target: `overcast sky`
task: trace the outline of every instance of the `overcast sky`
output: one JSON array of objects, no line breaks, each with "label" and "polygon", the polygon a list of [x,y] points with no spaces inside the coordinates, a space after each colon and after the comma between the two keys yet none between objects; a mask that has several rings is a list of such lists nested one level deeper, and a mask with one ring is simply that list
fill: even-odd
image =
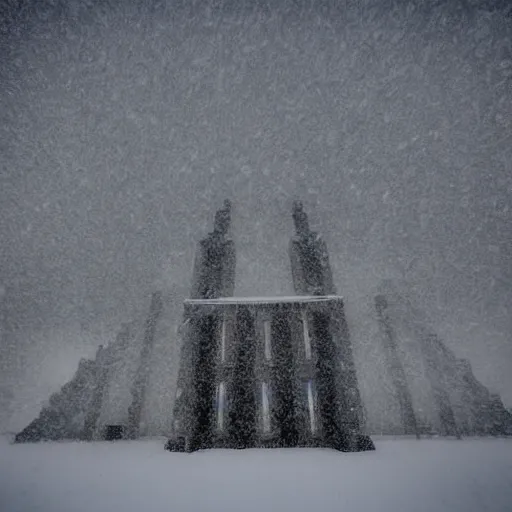
[{"label": "overcast sky", "polygon": [[338,291],[347,301],[370,294],[382,278],[405,278],[421,297],[423,307],[455,353],[471,359],[478,376],[512,406],[512,241],[511,218],[512,176],[512,21],[506,2],[450,1],[428,2],[357,1],[103,2],[92,0],[3,3],[0,42],[0,299],[2,303],[2,366],[4,374],[36,371],[35,362],[46,350],[74,370],[79,356],[115,334],[122,322],[148,307],[150,293],[159,287],[187,297],[195,243],[211,228],[214,212],[226,197],[234,201],[233,230],[237,253],[237,295],[275,295],[292,293],[287,248],[292,231],[291,201],[303,199],[312,224],[327,240]]}]

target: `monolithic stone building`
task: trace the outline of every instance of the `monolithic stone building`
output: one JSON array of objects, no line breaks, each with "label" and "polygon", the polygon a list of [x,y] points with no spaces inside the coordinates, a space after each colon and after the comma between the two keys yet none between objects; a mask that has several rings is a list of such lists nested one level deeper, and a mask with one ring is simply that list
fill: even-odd
[{"label": "monolithic stone building", "polygon": [[233,290],[235,263],[234,248],[228,236],[230,206],[228,202],[216,219],[215,230],[198,246],[191,299],[185,302],[185,326],[181,365],[174,414],[173,435],[168,444],[170,450],[191,450],[210,447],[295,446],[330,446],[347,452],[373,448],[372,441],[361,433],[361,405],[348,330],[345,319],[342,298],[335,295],[325,244],[317,234],[310,231],[305,213],[300,202],[294,205],[293,215],[296,231],[290,245],[293,281],[297,296],[278,298],[229,298]]},{"label": "monolithic stone building", "polygon": [[357,382],[348,383],[336,356],[349,340],[343,317],[343,301],[337,296],[298,296],[285,298],[240,298],[198,299],[186,301],[185,314],[187,329],[183,350],[181,374],[178,383],[174,419],[174,434],[168,447],[177,450],[191,450],[209,447],[297,446],[331,446],[348,452],[371,447],[371,442],[361,434]]},{"label": "monolithic stone building", "polygon": [[74,377],[45,403],[39,416],[15,437],[18,442],[51,439],[78,439],[133,438],[158,435],[169,438],[168,449],[180,450],[214,446],[331,446],[345,451],[371,448],[371,441],[362,434],[451,435],[512,435],[512,417],[500,400],[476,379],[469,362],[457,358],[442,341],[407,292],[407,285],[378,281],[365,298],[349,296],[344,300],[336,294],[325,242],[309,228],[307,216],[299,202],[293,208],[295,231],[289,245],[294,297],[234,297],[236,256],[234,241],[229,237],[231,206],[228,201],[216,215],[214,230],[198,243],[190,293],[182,308],[183,291],[168,290],[153,294],[148,311],[124,326],[114,342],[99,348],[93,361],[82,360]]}]

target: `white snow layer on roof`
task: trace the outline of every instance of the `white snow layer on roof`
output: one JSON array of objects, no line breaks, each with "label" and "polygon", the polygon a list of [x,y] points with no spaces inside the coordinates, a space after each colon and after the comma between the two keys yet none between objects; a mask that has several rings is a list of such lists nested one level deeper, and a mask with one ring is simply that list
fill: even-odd
[{"label": "white snow layer on roof", "polygon": [[301,512],[462,512],[503,512],[512,510],[512,439],[467,439],[460,441],[445,439],[376,439],[376,451],[346,454],[327,449],[215,450],[185,454],[170,453],[163,449],[164,439],[132,441],[85,443],[71,442],[11,445],[3,437],[0,441],[0,510],[7,512],[60,512],[105,511],[240,512],[286,511]]},{"label": "white snow layer on roof", "polygon": [[239,304],[265,304],[288,303],[303,303],[322,302],[342,300],[342,297],[337,295],[314,296],[304,295],[299,296],[280,296],[258,297],[223,297],[212,299],[186,299],[184,303],[191,304],[206,304],[216,305]]}]

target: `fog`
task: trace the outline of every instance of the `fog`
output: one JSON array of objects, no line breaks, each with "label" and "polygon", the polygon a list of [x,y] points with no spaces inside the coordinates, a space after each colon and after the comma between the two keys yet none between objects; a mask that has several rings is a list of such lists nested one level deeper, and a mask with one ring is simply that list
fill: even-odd
[{"label": "fog", "polygon": [[195,243],[211,228],[214,212],[226,197],[233,201],[233,232],[237,253],[236,295],[284,295],[292,293],[287,247],[292,232],[291,203],[300,197],[313,225],[326,239],[338,293],[345,297],[350,324],[358,300],[372,295],[382,279],[395,278],[407,282],[444,341],[458,356],[470,358],[478,378],[512,405],[511,226],[512,169],[512,19],[507,2],[449,1],[432,2],[226,1],[89,1],[4,2],[0,16],[0,291],[1,311],[0,384],[17,412],[31,404],[34,414],[41,401],[74,373],[80,356],[91,356],[98,345],[114,338],[122,323],[148,310],[150,293],[161,288],[183,300],[189,291]]}]

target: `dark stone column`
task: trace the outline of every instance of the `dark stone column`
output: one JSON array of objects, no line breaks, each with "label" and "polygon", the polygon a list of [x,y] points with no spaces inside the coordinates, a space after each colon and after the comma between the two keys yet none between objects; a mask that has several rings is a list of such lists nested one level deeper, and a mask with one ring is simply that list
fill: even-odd
[{"label": "dark stone column", "polygon": [[207,237],[200,241],[196,252],[194,273],[191,294],[191,298],[201,298],[208,299],[223,296],[232,296],[234,289],[236,257],[233,242],[227,237],[231,220],[231,205],[230,201],[225,201],[224,208],[216,212],[213,232],[209,233]]},{"label": "dark stone column", "polygon": [[[213,406],[215,394],[215,379],[218,319],[216,314],[197,318],[197,312],[191,312],[187,337],[182,348],[178,381],[178,387],[183,393],[174,405],[174,422],[179,425],[179,432],[175,432],[165,447],[172,451],[182,451],[184,443],[189,451],[211,446],[213,439]],[[191,299],[207,299],[232,296],[234,292],[236,257],[233,241],[228,238],[231,220],[231,202],[226,200],[222,209],[216,211],[213,232],[199,242],[195,257],[191,294]]]},{"label": "dark stone column", "polygon": [[139,364],[132,388],[131,392],[132,396],[132,402],[128,411],[128,432],[127,434],[129,438],[134,438],[138,437],[142,410],[148,384],[150,372],[149,364],[152,351],[154,344],[156,325],[163,308],[162,297],[160,292],[155,292],[152,297],[149,314],[146,323]]},{"label": "dark stone column", "polygon": [[326,245],[317,233],[310,231],[307,216],[300,202],[295,202],[293,210],[293,217],[296,233],[290,244],[290,255],[292,276],[295,293],[301,295],[327,295],[335,293]]},{"label": "dark stone column", "polygon": [[289,309],[279,306],[278,309],[273,315],[271,327],[271,336],[273,341],[274,355],[275,360],[274,375],[272,381],[274,386],[272,399],[273,403],[272,407],[275,412],[274,415],[279,431],[279,443],[283,446],[287,447],[296,446],[298,441],[298,434],[296,426],[296,419],[294,387],[294,358],[292,348],[291,330],[289,322]]},{"label": "dark stone column", "polygon": [[213,406],[215,394],[215,358],[217,346],[216,339],[216,334],[218,327],[218,319],[216,315],[208,315],[191,320],[192,337],[190,341],[194,344],[194,350],[193,365],[191,369],[193,373],[193,412],[194,424],[191,429],[190,450],[194,450],[211,447],[214,430],[214,410]]},{"label": "dark stone column", "polygon": [[346,442],[343,437],[340,425],[339,409],[340,407],[337,387],[336,368],[337,353],[330,329],[330,320],[328,315],[316,312],[312,313],[312,325],[313,335],[316,342],[317,356],[317,375],[316,379],[317,385],[318,401],[319,421],[321,422],[324,439],[334,447],[345,446]]},{"label": "dark stone column", "polygon": [[387,306],[387,302],[384,296],[380,295],[375,297],[375,305],[379,322],[381,326],[383,334],[383,341],[386,363],[387,368],[390,374],[400,407],[402,424],[404,429],[404,433],[408,435],[414,434],[419,439],[419,432],[413,407],[411,394],[408,385],[404,369],[400,361],[397,350],[395,336],[390,321],[389,317],[386,312]]},{"label": "dark stone column", "polygon": [[362,433],[363,419],[362,402],[359,389],[348,326],[346,321],[343,301],[340,299],[331,305],[330,312],[330,332],[335,343],[336,354],[334,358],[334,364],[336,368],[336,379],[339,396],[341,429],[343,433],[343,442],[341,449],[345,451],[354,451],[373,450],[374,446],[369,436]]},{"label": "dark stone column", "polygon": [[[319,354],[317,365],[319,393],[319,407],[323,417],[325,436],[330,439],[330,443],[343,450],[350,451],[373,449],[373,444],[370,438],[361,433],[362,406],[352,352],[352,348],[344,313],[342,300],[324,312],[313,315],[313,327],[318,346]],[[290,242],[290,256],[293,282],[295,293],[299,295],[334,295],[336,291],[333,281],[326,244],[317,233],[310,231],[307,215],[301,202],[295,202],[293,208],[293,217],[295,228],[295,235]],[[328,404],[331,400],[330,410]]]},{"label": "dark stone column", "polygon": [[103,404],[103,400],[109,379],[112,362],[112,350],[106,350],[100,346],[96,356],[95,386],[92,397],[88,407],[84,422],[84,427],[81,436],[82,440],[92,440],[94,435]]},{"label": "dark stone column", "polygon": [[420,343],[421,348],[426,365],[426,371],[427,377],[431,385],[435,401],[437,405],[442,431],[442,435],[461,437],[455,418],[453,409],[445,382],[446,378],[443,371],[446,365],[442,355],[443,351],[436,350],[436,345],[442,343],[435,334],[429,333],[421,335]]},{"label": "dark stone column", "polygon": [[237,448],[248,448],[255,446],[256,436],[256,411],[255,388],[255,375],[254,368],[256,348],[255,344],[256,338],[254,319],[248,307],[239,306],[236,317],[236,331],[235,338],[237,342],[237,351],[233,379],[228,390],[230,405],[229,437],[232,444]]}]

